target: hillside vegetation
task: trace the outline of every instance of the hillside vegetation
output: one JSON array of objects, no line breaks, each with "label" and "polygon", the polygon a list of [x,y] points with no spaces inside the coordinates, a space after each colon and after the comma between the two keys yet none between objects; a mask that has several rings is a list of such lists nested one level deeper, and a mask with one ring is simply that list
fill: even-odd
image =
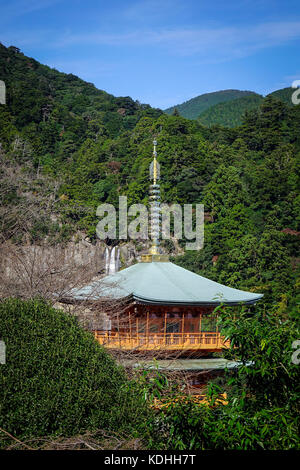
[{"label": "hillside vegetation", "polygon": [[255,94],[250,95],[225,102],[219,103],[215,105],[210,107],[201,113],[198,118],[200,123],[206,126],[219,125],[227,127],[235,127],[241,125],[243,121],[244,114],[248,111],[258,108],[263,99],[263,97],[259,95]]},{"label": "hillside vegetation", "polygon": [[[12,48],[7,49],[1,46],[1,75],[6,74],[8,86],[8,104],[0,106],[1,176],[0,196],[2,201],[0,225],[2,239],[14,242],[67,241],[78,229],[87,234],[93,242],[96,238],[96,207],[103,202],[113,203],[117,208],[119,195],[128,195],[128,204],[148,202],[149,166],[152,156],[153,137],[158,139],[158,156],[162,171],[161,189],[163,201],[171,203],[204,203],[206,214],[204,248],[198,252],[188,252],[174,261],[187,268],[224,284],[265,293],[264,302],[274,304],[281,302],[292,311],[296,309],[297,274],[299,255],[299,205],[300,107],[287,105],[272,96],[264,98],[258,108],[248,112],[240,126],[230,129],[219,126],[208,128],[196,121],[169,115],[126,99],[113,98],[75,77],[59,73],[41,65]],[[42,114],[46,100],[53,105],[47,113]],[[165,246],[172,253],[174,249],[172,241],[166,241]],[[20,104],[14,94],[22,88],[22,95]],[[120,99],[126,112],[118,113]],[[90,102],[78,106],[81,100]]]},{"label": "hillside vegetation", "polygon": [[[234,90],[226,90],[218,92],[210,93],[201,95],[179,105],[169,108],[164,111],[168,114],[175,114],[183,116],[190,119],[198,119],[203,125],[207,126],[220,125],[226,127],[234,127],[242,124],[245,113],[253,109],[257,109],[261,103],[263,96],[253,92]],[[291,97],[295,89],[291,88],[284,88],[273,92],[268,95],[280,100],[289,106],[292,105]]]},{"label": "hillside vegetation", "polygon": [[282,101],[286,104],[290,106],[292,105],[292,100],[291,102],[292,95],[295,91],[295,89],[290,87],[286,88],[285,88],[277,90],[269,94],[268,96],[271,96]]},{"label": "hillside vegetation", "polygon": [[189,100],[181,104],[175,105],[163,111],[168,114],[173,114],[176,109],[179,114],[184,117],[190,119],[197,119],[200,114],[207,109],[219,103],[230,101],[239,98],[253,94],[255,92],[249,91],[234,90],[228,89],[230,90],[225,90],[203,94]]}]

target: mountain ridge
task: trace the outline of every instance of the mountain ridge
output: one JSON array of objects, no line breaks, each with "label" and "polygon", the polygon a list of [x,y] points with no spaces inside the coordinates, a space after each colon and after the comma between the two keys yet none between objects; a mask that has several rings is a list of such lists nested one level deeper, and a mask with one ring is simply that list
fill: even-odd
[{"label": "mountain ridge", "polygon": [[210,107],[201,113],[198,117],[200,123],[206,126],[219,125],[232,128],[238,126],[242,124],[243,117],[245,113],[257,108],[263,100],[263,95],[253,94],[245,96],[228,101],[219,103]]},{"label": "mountain ridge", "polygon": [[184,102],[168,108],[163,111],[168,114],[173,114],[175,107],[180,115],[189,119],[196,119],[200,113],[212,106],[219,103],[228,101],[255,93],[255,92],[248,90],[225,89],[199,95]]},{"label": "mountain ridge", "polygon": [[282,101],[288,105],[292,105],[291,96],[295,89],[289,87],[273,91],[265,96],[252,91],[235,90],[231,89],[202,94],[183,103],[166,109],[164,112],[168,114],[177,114],[189,119],[198,119],[204,126],[219,125],[227,127],[233,127],[241,124],[244,113],[257,108],[265,97],[271,96]]}]

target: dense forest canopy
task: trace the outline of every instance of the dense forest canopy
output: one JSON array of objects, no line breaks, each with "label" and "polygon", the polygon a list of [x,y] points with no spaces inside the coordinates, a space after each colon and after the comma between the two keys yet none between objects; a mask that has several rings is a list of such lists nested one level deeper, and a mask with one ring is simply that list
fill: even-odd
[{"label": "dense forest canopy", "polygon": [[243,97],[249,96],[256,93],[250,91],[232,90],[222,90],[219,91],[208,93],[203,94],[189,100],[181,104],[178,104],[163,111],[168,114],[173,114],[176,109],[180,115],[189,119],[196,119],[203,112],[213,106],[219,103],[223,103],[237,99]]},{"label": "dense forest canopy", "polygon": [[[129,204],[148,201],[148,170],[151,159],[153,138],[157,137],[159,159],[162,169],[161,187],[163,200],[170,203],[203,203],[206,211],[205,238],[204,248],[198,252],[188,252],[174,261],[185,267],[217,281],[232,286],[265,293],[265,302],[276,303],[284,302],[293,312],[296,304],[296,276],[299,257],[299,204],[300,107],[288,104],[272,95],[262,99],[259,106],[245,114],[242,124],[230,129],[220,126],[205,127],[201,122],[174,115],[169,115],[126,97],[114,97],[74,76],[61,73],[25,56],[15,47],[6,48],[0,45],[0,76],[7,84],[7,104],[0,107],[1,175],[1,198],[6,210],[1,212],[1,236],[18,243],[22,242],[24,225],[16,222],[23,212],[18,207],[38,207],[33,224],[26,226],[31,242],[38,242],[46,237],[55,241],[66,241],[78,230],[84,231],[92,241],[96,239],[96,207],[104,201],[118,205],[119,195],[127,195]],[[51,198],[51,218],[47,212]],[[243,99],[254,99],[254,94]],[[167,247],[172,252],[172,242]]]},{"label": "dense forest canopy", "polygon": [[[219,125],[226,127],[233,127],[241,125],[243,121],[245,113],[253,109],[257,109],[263,100],[263,96],[251,91],[229,90],[220,91],[204,94],[198,96],[181,104],[172,107],[165,110],[166,114],[172,114],[179,115],[191,119],[199,119],[201,123],[206,126]],[[292,104],[292,95],[296,89],[290,88],[285,88],[271,92],[268,96],[272,96],[284,102],[290,107]]]},{"label": "dense forest canopy", "polygon": [[246,112],[256,108],[260,105],[263,99],[262,95],[254,94],[245,96],[228,101],[220,103],[210,107],[206,110],[200,113],[198,118],[200,122],[204,125],[208,126],[215,125],[222,125],[228,127],[235,127],[241,125],[243,121],[244,115]]}]

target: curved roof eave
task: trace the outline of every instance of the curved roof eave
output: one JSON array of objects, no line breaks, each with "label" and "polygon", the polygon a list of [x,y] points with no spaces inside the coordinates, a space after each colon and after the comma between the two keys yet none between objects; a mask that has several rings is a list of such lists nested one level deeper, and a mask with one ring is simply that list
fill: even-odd
[{"label": "curved roof eave", "polygon": [[170,262],[154,262],[150,263],[139,263],[132,266],[79,289],[75,289],[72,293],[74,298],[80,300],[91,300],[95,301],[107,298],[114,300],[124,300],[132,298],[137,302],[150,305],[217,306],[222,304],[229,305],[253,304],[263,297],[263,294],[248,292],[225,286],[196,274]]},{"label": "curved roof eave", "polygon": [[237,301],[226,301],[225,299],[222,301],[187,301],[171,301],[160,299],[153,299],[141,297],[133,294],[127,297],[131,297],[138,302],[149,305],[162,305],[179,306],[177,305],[184,306],[210,306],[215,307],[223,304],[224,305],[232,306],[241,305],[245,305],[245,304],[249,305],[254,304],[263,297],[263,294],[259,294],[256,299]]}]

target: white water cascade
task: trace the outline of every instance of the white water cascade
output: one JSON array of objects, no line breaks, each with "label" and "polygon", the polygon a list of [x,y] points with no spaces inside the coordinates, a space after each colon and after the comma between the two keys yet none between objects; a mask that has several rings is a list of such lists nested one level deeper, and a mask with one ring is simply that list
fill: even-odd
[{"label": "white water cascade", "polygon": [[119,270],[120,258],[120,252],[119,247],[112,247],[110,250],[109,247],[106,247],[105,252],[105,271],[107,275],[113,274],[117,272]]}]

